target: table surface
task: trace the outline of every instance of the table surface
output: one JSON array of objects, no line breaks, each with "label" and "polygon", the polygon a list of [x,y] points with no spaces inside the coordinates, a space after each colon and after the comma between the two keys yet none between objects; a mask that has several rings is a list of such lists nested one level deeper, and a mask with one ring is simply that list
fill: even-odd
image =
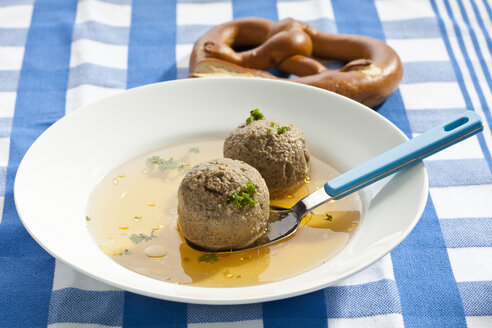
[{"label": "table surface", "polygon": [[[492,137],[490,128],[492,121],[491,3],[486,0],[397,0],[393,1],[249,0],[182,0],[178,1],[138,0],[0,0],[0,327],[29,327],[33,326],[72,327],[136,326],[191,327],[370,327],[492,327]],[[389,254],[367,269],[333,286],[302,296],[267,303],[235,306],[204,306],[157,300],[116,289],[84,276],[51,257],[32,239],[20,222],[13,200],[13,185],[17,167],[29,146],[42,132],[62,116],[98,99],[140,85],[187,77],[189,57],[194,41],[209,28],[220,23],[247,16],[257,16],[275,20],[291,17],[305,21],[324,32],[362,34],[384,40],[399,53],[405,72],[400,88],[376,110],[397,125],[407,136],[412,137],[466,109],[472,109],[483,117],[484,132],[425,161],[429,175],[430,193],[427,205],[420,221],[405,241]]]}]

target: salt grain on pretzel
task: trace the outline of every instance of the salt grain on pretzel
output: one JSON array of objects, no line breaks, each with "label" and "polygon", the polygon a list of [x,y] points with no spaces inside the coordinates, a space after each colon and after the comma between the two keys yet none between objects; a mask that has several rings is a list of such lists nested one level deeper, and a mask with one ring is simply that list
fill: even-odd
[{"label": "salt grain on pretzel", "polygon": [[[256,18],[243,18],[219,25],[206,32],[195,44],[190,59],[190,77],[221,76],[251,76],[276,79],[281,79],[263,70],[276,67],[287,73],[299,76],[288,80],[314,86],[336,92],[372,107],[381,103],[398,87],[403,73],[401,61],[395,51],[383,42],[373,38],[357,35],[323,33],[302,22],[291,19],[286,19],[276,23],[266,19]],[[338,70],[328,69],[314,58],[338,60],[348,63]],[[233,49],[253,47],[253,49],[237,52]]]}]

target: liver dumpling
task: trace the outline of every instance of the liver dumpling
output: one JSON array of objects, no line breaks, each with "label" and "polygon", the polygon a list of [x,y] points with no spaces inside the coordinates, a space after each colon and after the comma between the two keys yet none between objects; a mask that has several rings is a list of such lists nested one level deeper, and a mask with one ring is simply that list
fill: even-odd
[{"label": "liver dumpling", "polygon": [[266,183],[258,171],[253,167],[241,161],[224,158],[200,163],[188,171],[181,183],[178,192],[178,220],[180,229],[184,237],[189,241],[205,249],[213,251],[217,250],[238,249],[246,247],[258,239],[265,233],[269,216],[269,193]]},{"label": "liver dumpling", "polygon": [[272,197],[281,197],[293,192],[301,186],[309,175],[310,171],[310,154],[307,148],[303,132],[298,129],[292,124],[287,124],[272,120],[267,119],[263,120],[258,120],[243,124],[233,130],[224,143],[224,157],[244,161],[257,169],[265,180]]}]

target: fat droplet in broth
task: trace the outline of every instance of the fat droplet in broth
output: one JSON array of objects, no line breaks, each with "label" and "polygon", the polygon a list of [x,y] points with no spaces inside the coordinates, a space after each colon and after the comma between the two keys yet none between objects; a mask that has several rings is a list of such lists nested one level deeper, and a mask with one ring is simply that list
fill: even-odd
[{"label": "fat droplet in broth", "polygon": [[152,230],[156,231],[160,229],[163,229],[165,226],[162,224],[158,225],[160,226],[156,226],[152,227]]},{"label": "fat droplet in broth", "polygon": [[146,248],[144,252],[145,252],[146,256],[147,256],[154,259],[158,259],[163,257],[167,255],[168,252],[167,251],[163,246],[159,245],[154,245]]},{"label": "fat droplet in broth", "polygon": [[247,253],[241,253],[240,256],[240,260],[242,261],[246,261],[250,259],[251,257],[251,255]]},{"label": "fat droplet in broth", "polygon": [[109,248],[104,246],[100,246],[100,248],[106,255],[111,256],[115,256],[120,254],[121,252],[119,253],[115,252]]}]

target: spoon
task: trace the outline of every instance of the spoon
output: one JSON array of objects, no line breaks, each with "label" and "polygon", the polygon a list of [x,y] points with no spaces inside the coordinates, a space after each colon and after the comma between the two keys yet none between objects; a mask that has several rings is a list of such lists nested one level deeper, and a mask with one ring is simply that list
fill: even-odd
[{"label": "spoon", "polygon": [[[214,252],[233,252],[249,250],[277,242],[290,236],[296,232],[302,218],[315,208],[331,200],[337,200],[373,183],[402,169],[417,163],[422,159],[480,132],[483,128],[480,117],[472,111],[466,111],[445,124],[438,126],[400,145],[395,147],[376,157],[344,173],[325,183],[324,188],[319,189],[308,195],[299,201],[291,209],[286,209],[271,207],[269,220],[266,233],[259,239],[245,248],[228,250],[220,250]],[[187,241],[192,248],[203,251],[212,252],[198,246]]]}]

